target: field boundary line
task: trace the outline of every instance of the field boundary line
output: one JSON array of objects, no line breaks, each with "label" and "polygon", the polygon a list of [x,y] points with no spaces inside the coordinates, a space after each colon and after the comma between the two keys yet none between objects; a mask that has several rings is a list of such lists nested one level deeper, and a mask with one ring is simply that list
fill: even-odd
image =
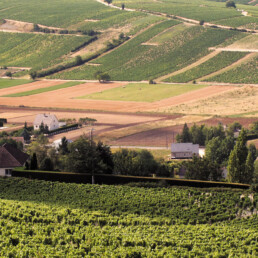
[{"label": "field boundary line", "polygon": [[217,52],[216,50],[201,58],[195,62],[179,70],[173,72],[169,74],[163,76],[156,79],[157,82],[161,82],[166,79],[175,75],[180,74],[189,70],[200,65],[201,64],[209,60],[219,54],[221,51],[218,50]]},{"label": "field boundary line", "polygon": [[[257,53],[250,53],[248,54],[242,58],[238,60],[230,65],[219,70],[209,74],[197,79],[198,82],[201,82],[206,79],[217,75],[223,73],[232,69],[235,67],[239,66],[246,61],[250,59],[251,59],[257,55]],[[244,84],[243,82],[242,86]]]}]

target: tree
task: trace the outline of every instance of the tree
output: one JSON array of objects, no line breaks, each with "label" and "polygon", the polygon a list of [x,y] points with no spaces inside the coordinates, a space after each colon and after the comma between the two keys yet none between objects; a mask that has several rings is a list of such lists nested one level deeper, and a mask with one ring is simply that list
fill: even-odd
[{"label": "tree", "polygon": [[68,145],[68,141],[67,141],[66,137],[62,137],[61,142],[61,144],[59,146],[58,151],[61,155],[65,155],[65,154],[69,153]]},{"label": "tree", "polygon": [[96,79],[100,81],[98,82],[105,82],[110,81],[111,78],[110,77],[108,73],[100,72],[102,71],[97,71],[94,76],[95,76]]},{"label": "tree", "polygon": [[248,151],[251,153],[253,160],[254,163],[257,157],[257,152],[256,148],[254,144],[250,144],[248,148]]},{"label": "tree", "polygon": [[245,176],[244,181],[247,183],[251,183],[254,175],[254,161],[252,155],[252,154],[249,150],[247,157],[245,165]]},{"label": "tree", "polygon": [[112,3],[112,0],[104,0],[104,2],[108,3],[108,4]]},{"label": "tree", "polygon": [[181,142],[186,143],[191,142],[191,136],[189,130],[189,129],[186,123],[185,122],[183,129],[181,137]]},{"label": "tree", "polygon": [[114,164],[112,154],[109,146],[105,145],[101,142],[99,141],[96,147],[97,152],[98,152],[100,157],[102,161],[106,167],[104,170],[104,174],[105,173],[111,174],[113,170],[114,166]]},{"label": "tree", "polygon": [[30,164],[30,170],[37,170],[38,168],[37,156],[36,153],[33,153]]},{"label": "tree", "polygon": [[12,73],[9,71],[5,73],[6,76],[12,79]]},{"label": "tree", "polygon": [[35,71],[31,71],[29,74],[32,80],[35,80],[37,76],[37,72]]},{"label": "tree", "polygon": [[81,56],[76,56],[75,61],[76,65],[80,65],[83,64],[83,61]]},{"label": "tree", "polygon": [[235,2],[231,0],[230,0],[226,2],[226,7],[229,8],[231,7],[236,8]]},{"label": "tree", "polygon": [[202,24],[203,26],[205,22],[203,21],[205,20],[200,20],[199,24],[202,26]]},{"label": "tree", "polygon": [[40,167],[40,169],[44,171],[53,171],[54,167],[53,168],[53,164],[50,158],[48,157],[47,157],[41,162]]},{"label": "tree", "polygon": [[228,166],[229,180],[232,182],[245,183],[246,181],[245,169],[246,161],[248,153],[248,150],[246,146],[246,132],[243,128],[237,140],[233,150],[231,152],[229,157]]},{"label": "tree", "polygon": [[123,2],[121,5],[121,9],[124,10],[125,6],[125,4]]}]

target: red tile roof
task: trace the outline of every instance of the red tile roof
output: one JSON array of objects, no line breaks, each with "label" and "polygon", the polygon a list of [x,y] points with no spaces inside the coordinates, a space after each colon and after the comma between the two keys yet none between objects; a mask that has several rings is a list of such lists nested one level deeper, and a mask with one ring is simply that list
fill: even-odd
[{"label": "red tile roof", "polygon": [[2,146],[0,146],[0,168],[10,168],[23,166],[30,156],[23,152],[9,144],[5,144]]}]

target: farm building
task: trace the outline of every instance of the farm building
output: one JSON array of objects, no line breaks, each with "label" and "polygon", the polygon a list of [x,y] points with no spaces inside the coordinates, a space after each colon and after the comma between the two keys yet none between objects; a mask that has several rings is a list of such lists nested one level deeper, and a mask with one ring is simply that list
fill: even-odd
[{"label": "farm building", "polygon": [[34,130],[39,130],[42,123],[45,125],[43,126],[47,126],[49,131],[51,131],[59,128],[59,124],[58,120],[56,116],[51,114],[38,114],[35,119],[33,124],[34,126]]},{"label": "farm building", "polygon": [[0,147],[0,176],[11,176],[13,168],[18,167],[24,166],[25,162],[28,160],[29,156],[18,149],[9,144],[4,144],[4,145]]},{"label": "farm building", "polygon": [[172,143],[171,148],[171,158],[174,159],[185,159],[192,158],[194,154],[195,155],[199,156],[199,144],[187,143]]}]

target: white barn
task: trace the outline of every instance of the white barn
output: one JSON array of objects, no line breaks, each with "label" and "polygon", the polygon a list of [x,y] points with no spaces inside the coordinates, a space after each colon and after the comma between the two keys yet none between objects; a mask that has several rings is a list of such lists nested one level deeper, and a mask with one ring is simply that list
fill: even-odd
[{"label": "white barn", "polygon": [[59,128],[59,124],[58,120],[56,116],[51,114],[38,114],[35,119],[33,124],[34,126],[34,130],[39,130],[41,124],[43,123],[45,127],[46,125],[48,126],[48,130],[51,131]]},{"label": "white barn", "polygon": [[172,143],[171,148],[171,158],[174,159],[183,159],[192,158],[193,156],[194,155],[199,156],[199,144],[187,143]]}]

